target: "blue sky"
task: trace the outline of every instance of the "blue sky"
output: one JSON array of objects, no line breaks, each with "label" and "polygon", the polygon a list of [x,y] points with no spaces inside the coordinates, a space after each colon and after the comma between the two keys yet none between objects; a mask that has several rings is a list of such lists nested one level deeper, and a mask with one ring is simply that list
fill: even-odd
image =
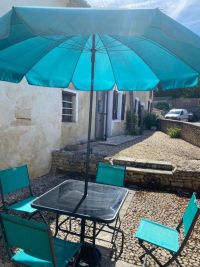
[{"label": "blue sky", "polygon": [[89,3],[94,7],[107,7],[112,8],[110,7],[132,8],[158,8],[168,15],[181,23],[196,33],[200,36],[200,0],[88,0]]}]

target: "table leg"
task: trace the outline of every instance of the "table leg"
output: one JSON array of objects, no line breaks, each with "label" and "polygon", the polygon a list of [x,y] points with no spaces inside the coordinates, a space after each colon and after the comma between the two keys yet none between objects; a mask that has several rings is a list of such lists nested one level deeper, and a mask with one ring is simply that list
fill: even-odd
[{"label": "table leg", "polygon": [[95,243],[96,229],[96,222],[94,222],[93,229],[93,240],[92,238],[93,244],[93,249],[95,257],[96,258],[98,267],[101,267],[100,261],[101,255],[97,248],[96,247]]},{"label": "table leg", "polygon": [[86,220],[84,219],[82,219],[81,224],[81,231],[80,242],[83,243],[84,242],[85,234],[85,228]]},{"label": "table leg", "polygon": [[91,267],[97,267],[95,266],[101,267],[100,261],[101,257],[101,255],[97,248],[96,249],[95,240],[96,226],[96,222],[94,222],[93,234],[92,239],[92,244],[86,243],[84,239],[85,239],[85,232],[86,220],[84,219],[82,219],[81,226],[81,231],[80,242],[82,242],[83,243],[81,251],[80,259],[81,259],[85,262]]}]

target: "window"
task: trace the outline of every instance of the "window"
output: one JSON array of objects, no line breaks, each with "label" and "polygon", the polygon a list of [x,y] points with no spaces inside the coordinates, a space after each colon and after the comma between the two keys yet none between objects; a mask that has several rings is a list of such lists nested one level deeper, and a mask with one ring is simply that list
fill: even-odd
[{"label": "window", "polygon": [[148,112],[151,112],[152,108],[152,102],[148,100]]},{"label": "window", "polygon": [[126,94],[121,92],[119,92],[116,90],[114,90],[113,93],[113,108],[112,119],[115,120],[124,120],[125,116],[125,112],[126,98]]},{"label": "window", "polygon": [[125,112],[126,100],[126,95],[124,92],[122,95],[122,102],[121,115],[121,120],[124,120],[125,116]]},{"label": "window", "polygon": [[134,105],[134,114],[137,114],[138,112],[138,99],[135,98]]},{"label": "window", "polygon": [[77,121],[77,98],[76,93],[68,91],[62,91],[62,121],[65,122],[72,122]]},{"label": "window", "polygon": [[113,111],[112,118],[113,120],[117,120],[118,118],[118,93],[115,89],[113,92]]}]

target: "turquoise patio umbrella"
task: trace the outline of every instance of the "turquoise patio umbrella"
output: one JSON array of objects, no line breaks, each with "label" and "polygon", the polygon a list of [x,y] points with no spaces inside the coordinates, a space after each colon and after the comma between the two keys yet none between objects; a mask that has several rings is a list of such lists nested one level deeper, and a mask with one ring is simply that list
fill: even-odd
[{"label": "turquoise patio umbrella", "polygon": [[32,85],[51,87],[66,88],[71,82],[77,90],[90,90],[90,103],[86,168],[85,195],[87,192],[90,151],[93,90],[112,90],[113,86],[117,85],[118,90],[126,91],[135,90],[143,91],[152,90],[159,85],[163,90],[194,87],[198,82],[200,70],[200,37],[196,35],[157,9],[143,9],[139,10],[123,9],[91,9],[14,7],[0,19],[0,80],[18,83],[25,77],[28,83]]}]

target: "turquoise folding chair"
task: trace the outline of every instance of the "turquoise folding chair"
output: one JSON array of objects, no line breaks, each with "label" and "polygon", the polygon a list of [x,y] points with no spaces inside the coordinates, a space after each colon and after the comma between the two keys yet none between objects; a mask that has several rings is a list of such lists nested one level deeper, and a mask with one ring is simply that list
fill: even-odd
[{"label": "turquoise folding chair", "polygon": [[125,182],[126,168],[125,166],[119,165],[112,165],[108,163],[100,162],[98,165],[96,177],[96,182],[99,183],[116,186],[123,187]]},{"label": "turquoise folding chair", "polygon": [[[57,238],[53,238],[49,229],[47,225],[43,223],[42,224],[32,220],[23,219],[17,216],[15,216],[5,213],[1,213],[0,216],[1,226],[3,230],[4,243],[8,252],[9,258],[16,264],[21,266],[42,267],[66,267],[69,261],[73,258],[78,255],[82,244],[62,240]],[[16,249],[14,254],[13,249]],[[77,257],[75,258],[77,261]]]},{"label": "turquoise folding chair", "polygon": [[[97,170],[96,179],[96,183],[98,183],[110,185],[114,186],[123,187],[125,183],[126,170],[126,166],[118,165],[111,164],[103,162],[99,162]],[[124,238],[124,234],[123,231],[119,228],[121,227],[121,223],[119,213],[114,224],[114,226],[110,224],[102,225],[98,230],[97,228],[96,237],[97,237],[101,231],[103,231],[112,234],[111,245],[112,243],[112,255],[115,251],[115,259],[117,260],[121,255],[123,251]],[[121,239],[121,248],[119,253],[117,257],[117,248],[115,244],[116,239],[118,235],[118,233],[120,233],[122,238]],[[106,226],[113,231],[111,232],[104,229],[102,229]],[[96,224],[94,221],[94,226],[96,229]]]},{"label": "turquoise folding chair", "polygon": [[[135,235],[135,237],[139,239],[139,243],[146,253],[140,256],[140,260],[143,261],[143,267],[146,263],[146,257],[147,255],[151,256],[156,263],[161,267],[166,267],[170,265],[174,261],[180,264],[177,258],[181,253],[189,238],[196,222],[200,213],[200,209],[197,203],[196,196],[194,192],[191,198],[181,220],[176,229],[163,225],[147,219],[142,219],[140,222],[139,227]],[[162,264],[156,257],[152,252],[158,248],[162,248],[170,252],[172,256],[166,263]],[[184,238],[180,243],[180,230],[183,226]],[[145,242],[149,243],[155,246],[153,248],[149,249],[144,245],[144,241]]]},{"label": "turquoise folding chair", "polygon": [[[14,168],[3,170],[0,171],[0,192],[2,200],[3,208],[3,209],[8,211],[9,210],[20,212],[24,212],[30,215],[28,217],[32,217],[38,210],[31,207],[31,204],[36,198],[33,194],[31,189],[30,182],[27,165],[23,165],[25,166],[21,166]],[[24,189],[26,188],[28,189],[29,197],[26,198],[22,200],[12,204],[8,204],[5,200],[6,195],[17,192],[19,190]]]}]

